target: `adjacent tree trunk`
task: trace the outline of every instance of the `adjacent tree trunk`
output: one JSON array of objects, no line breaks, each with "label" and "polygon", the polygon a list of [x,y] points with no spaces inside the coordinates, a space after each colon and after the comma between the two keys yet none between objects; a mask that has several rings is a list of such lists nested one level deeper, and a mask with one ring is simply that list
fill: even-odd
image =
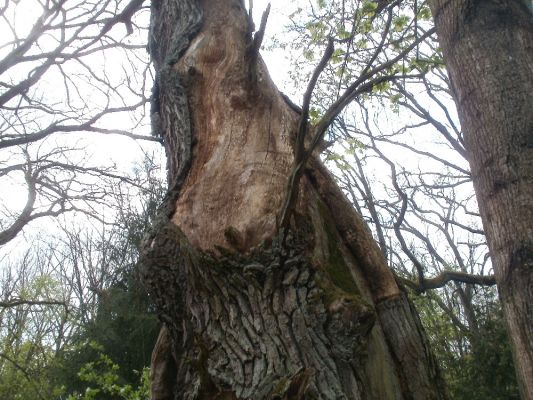
[{"label": "adjacent tree trunk", "polygon": [[311,161],[301,182],[298,200],[288,233],[278,231],[276,223],[293,161],[293,147],[299,115],[278,92],[252,42],[251,25],[241,0],[166,0],[152,2],[152,23],[150,49],[158,73],[152,113],[154,127],[164,138],[168,158],[171,189],[151,232],[147,235],[141,258],[143,278],[155,300],[165,325],[152,356],[152,399],[446,399],[442,383],[415,311],[396,283],[368,229],[317,158]]},{"label": "adjacent tree trunk", "polygon": [[440,42],[454,91],[469,158],[474,184],[492,258],[498,287],[512,342],[522,398],[533,400],[533,16],[525,0],[430,0]]}]

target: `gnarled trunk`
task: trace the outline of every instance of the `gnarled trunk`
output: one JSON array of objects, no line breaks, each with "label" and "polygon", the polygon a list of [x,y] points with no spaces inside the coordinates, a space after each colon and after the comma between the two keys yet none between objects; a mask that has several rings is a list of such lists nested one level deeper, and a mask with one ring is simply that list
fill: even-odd
[{"label": "gnarled trunk", "polygon": [[151,232],[147,236],[141,260],[144,281],[153,295],[165,325],[152,356],[152,399],[445,399],[443,387],[416,314],[397,285],[369,231],[317,159],[311,161],[300,184],[298,200],[288,232],[278,230],[276,222],[293,160],[293,143],[299,116],[278,93],[252,43],[251,26],[241,0],[168,0],[152,3],[151,53],[158,73],[153,112],[154,127],[163,135],[169,161],[170,191]]},{"label": "gnarled trunk", "polygon": [[465,142],[482,219],[494,267],[496,280],[510,335],[522,397],[533,400],[533,102],[533,15],[524,0],[456,0],[452,1],[432,0],[431,5],[439,38],[452,84],[462,127],[465,133]]}]

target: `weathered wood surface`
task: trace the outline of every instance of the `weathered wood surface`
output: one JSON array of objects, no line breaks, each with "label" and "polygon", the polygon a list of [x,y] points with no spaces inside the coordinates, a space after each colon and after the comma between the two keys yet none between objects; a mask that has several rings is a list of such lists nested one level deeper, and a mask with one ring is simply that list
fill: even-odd
[{"label": "weathered wood surface", "polygon": [[415,312],[398,287],[370,233],[319,161],[312,160],[301,182],[298,200],[288,235],[279,233],[276,224],[293,159],[293,145],[299,114],[287,104],[273,84],[260,57],[250,53],[252,39],[250,22],[240,0],[189,1],[168,0],[154,3],[151,52],[159,71],[153,111],[156,130],[163,136],[169,158],[171,191],[152,230],[146,237],[141,263],[144,280],[155,300],[165,326],[154,352],[152,366],[154,399],[445,399],[444,390]]}]

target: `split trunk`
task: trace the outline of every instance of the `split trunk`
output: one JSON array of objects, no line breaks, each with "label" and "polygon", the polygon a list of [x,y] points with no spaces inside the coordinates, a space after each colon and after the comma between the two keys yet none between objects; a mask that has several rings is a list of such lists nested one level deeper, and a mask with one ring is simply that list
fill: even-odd
[{"label": "split trunk", "polygon": [[420,399],[446,399],[440,376],[414,309],[396,283],[370,233],[318,159],[311,160],[300,183],[298,199],[288,231],[279,231],[277,223],[293,162],[293,148],[299,117],[298,111],[289,105],[273,84],[252,40],[252,25],[240,0],[165,0],[152,3],[150,50],[158,74],[152,113],[154,129],[163,137],[168,158],[170,190],[151,232],[147,235],[141,260],[143,278],[157,304],[164,325],[152,357],[152,399]]}]

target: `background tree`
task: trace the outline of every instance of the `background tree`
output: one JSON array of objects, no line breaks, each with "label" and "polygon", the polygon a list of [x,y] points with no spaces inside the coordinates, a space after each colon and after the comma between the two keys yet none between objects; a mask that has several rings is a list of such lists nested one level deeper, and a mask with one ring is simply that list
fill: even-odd
[{"label": "background tree", "polygon": [[[81,354],[79,341],[88,341],[86,332],[102,312],[101,294],[116,284],[117,274],[129,265],[131,276],[136,257],[132,240],[122,232],[126,221],[116,217],[118,206],[123,216],[140,205],[131,203],[145,178],[131,176],[120,157],[109,163],[105,150],[119,143],[112,137],[158,142],[147,132],[143,108],[148,101],[150,74],[144,43],[146,35],[146,13],[142,13],[142,1],[113,2],[67,1],[6,1],[0,9],[2,20],[0,58],[0,238],[3,272],[1,337],[3,341],[2,380],[5,384],[3,398],[57,397],[69,385],[64,375],[57,377],[52,374],[64,363],[65,353]],[[141,361],[135,349],[130,351],[131,360],[139,370],[147,363],[146,348]],[[139,319],[149,314],[139,312],[147,305],[137,291]],[[45,229],[47,236],[36,236],[27,227]],[[58,230],[53,219],[70,214]],[[107,147],[99,146],[96,136],[106,136]],[[83,364],[70,363],[74,376]],[[120,142],[122,151],[131,151],[132,147]],[[132,225],[138,213],[129,213]],[[125,285],[129,278],[120,278]],[[27,237],[19,236],[27,230]]]},{"label": "background tree", "polygon": [[[154,309],[141,286],[135,266],[137,261],[139,241],[161,199],[162,185],[153,164],[147,162],[132,178],[135,185],[127,185],[115,193],[115,202],[121,213],[110,226],[90,219],[80,226],[68,219],[63,221],[63,229],[54,236],[35,237],[21,257],[17,253],[4,257],[1,295],[4,300],[0,308],[0,328],[1,358],[0,389],[4,399],[28,399],[32,398],[53,399],[73,393],[85,393],[87,388],[100,387],[97,377],[87,372],[95,362],[110,368],[108,379],[113,378],[113,385],[135,387],[139,380],[139,375],[148,364],[159,326]],[[114,200],[108,195],[107,202]]]},{"label": "background tree", "polygon": [[494,265],[498,287],[512,342],[522,398],[533,399],[533,346],[533,334],[531,305],[533,301],[532,234],[533,215],[532,198],[533,154],[532,137],[533,115],[531,111],[533,79],[531,74],[533,63],[533,21],[531,12],[526,1],[448,2],[434,0],[430,2],[446,64],[451,79],[462,125],[465,132],[465,143],[481,213]]},{"label": "background tree", "polygon": [[[137,15],[142,3],[138,0],[127,2],[62,0],[58,1],[30,1],[25,2],[7,1],[0,9],[0,16],[4,22],[1,29],[0,70],[0,182],[5,189],[0,196],[0,245],[10,242],[29,223],[44,217],[54,217],[70,211],[80,211],[96,216],[105,202],[105,197],[125,175],[117,172],[117,166],[95,162],[102,150],[92,154],[83,151],[83,143],[73,144],[81,133],[96,135],[119,135],[142,140],[155,141],[150,135],[143,135],[142,108],[147,102],[146,78],[150,75],[143,45],[139,44],[139,37],[144,34],[138,21],[143,15]],[[109,179],[106,185],[102,182],[105,176]],[[121,129],[115,129],[119,120]]]},{"label": "background tree", "polygon": [[[2,298],[7,300],[0,308],[0,396],[5,399],[26,398],[44,399],[55,394],[53,385],[49,382],[47,374],[43,372],[52,362],[56,353],[64,344],[64,338],[69,332],[65,327],[68,316],[68,302],[63,296],[63,288],[43,272],[51,266],[51,254],[44,249],[34,251],[26,251],[19,265],[9,265],[7,260],[3,259]],[[38,271],[34,265],[40,265],[42,269]]]},{"label": "background tree", "polygon": [[94,237],[85,237],[78,232],[66,232],[65,257],[72,267],[81,269],[74,273],[70,272],[64,277],[71,280],[66,285],[76,289],[80,313],[77,320],[82,326],[70,341],[71,345],[63,348],[61,352],[55,378],[58,386],[64,385],[66,393],[84,393],[87,387],[95,383],[79,373],[88,363],[99,362],[101,357],[112,360],[121,370],[112,372],[118,383],[135,385],[139,379],[139,374],[149,363],[151,355],[160,326],[153,306],[140,282],[140,278],[136,267],[141,237],[149,225],[161,200],[164,186],[155,173],[153,164],[148,159],[146,163],[138,172],[139,179],[144,179],[141,201],[134,200],[138,193],[121,193],[117,198],[121,212],[117,219],[117,227],[109,231],[105,231]]}]

